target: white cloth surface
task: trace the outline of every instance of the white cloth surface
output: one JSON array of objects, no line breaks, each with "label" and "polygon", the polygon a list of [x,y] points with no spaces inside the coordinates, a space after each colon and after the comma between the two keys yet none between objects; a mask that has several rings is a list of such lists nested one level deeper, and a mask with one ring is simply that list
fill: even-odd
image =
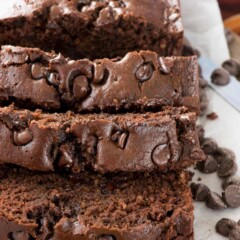
[{"label": "white cloth surface", "polygon": [[186,38],[190,41],[193,46],[199,50],[203,56],[206,56],[213,60],[217,64],[221,65],[223,61],[229,58],[229,52],[226,41],[224,33],[224,29],[221,15],[220,10],[218,4],[216,0],[180,0],[182,11],[182,16],[185,34]]}]

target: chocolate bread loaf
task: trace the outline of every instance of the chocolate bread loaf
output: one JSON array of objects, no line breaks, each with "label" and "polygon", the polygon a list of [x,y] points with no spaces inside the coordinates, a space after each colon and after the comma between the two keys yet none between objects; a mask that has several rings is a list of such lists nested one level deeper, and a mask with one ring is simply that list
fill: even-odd
[{"label": "chocolate bread loaf", "polygon": [[196,116],[195,113],[184,113],[184,108],[170,109],[160,113],[109,115],[105,114],[79,115],[71,113],[53,114],[46,114],[39,111],[32,112],[27,110],[15,110],[13,106],[0,108],[0,133],[1,137],[0,146],[0,162],[20,165],[30,169],[44,171],[55,171],[66,170],[72,172],[81,172],[89,168],[93,169],[100,172],[133,171],[151,171],[156,169],[162,172],[170,170],[177,170],[188,167],[198,160],[204,160],[204,155],[199,145],[197,133],[195,127]]},{"label": "chocolate bread loaf", "polygon": [[12,45],[30,47],[39,47],[47,51],[54,50],[74,59],[81,57],[86,57],[90,59],[110,57],[124,56],[127,52],[137,50],[151,50],[163,55],[181,55],[183,36],[183,30],[179,4],[179,0],[94,0],[96,1],[86,0],[12,0],[10,1],[0,1],[0,45],[10,44]]},{"label": "chocolate bread loaf", "polygon": [[0,103],[3,105],[9,102],[14,102],[15,104],[24,108],[39,108],[51,111],[61,111],[72,110],[76,112],[97,112],[102,111],[106,112],[127,111],[133,112],[146,111],[160,111],[166,106],[187,106],[189,110],[198,112],[199,108],[199,91],[197,58],[193,57],[170,57],[164,58],[160,57],[155,53],[148,51],[133,52],[129,53],[123,58],[97,60],[93,62],[86,59],[74,61],[63,57],[54,53],[47,53],[38,49],[4,46],[0,53]]},{"label": "chocolate bread loaf", "polygon": [[101,176],[85,172],[76,182],[75,177],[71,179],[54,174],[40,174],[11,168],[4,170],[1,177],[0,184],[0,240],[7,240],[124,240],[141,240],[146,239],[157,240],[162,239],[171,240],[193,240],[193,206],[190,191],[187,182],[189,177],[184,173],[170,173],[162,176],[157,173],[111,174],[107,176]]}]

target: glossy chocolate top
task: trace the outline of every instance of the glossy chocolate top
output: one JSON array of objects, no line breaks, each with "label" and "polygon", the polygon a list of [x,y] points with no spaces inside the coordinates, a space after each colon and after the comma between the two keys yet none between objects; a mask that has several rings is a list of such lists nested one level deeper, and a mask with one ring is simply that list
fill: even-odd
[{"label": "glossy chocolate top", "polygon": [[196,57],[160,57],[155,53],[148,51],[133,52],[129,53],[123,58],[111,59],[104,59],[92,61],[85,59],[75,61],[53,53],[47,53],[38,49],[4,46],[0,53],[0,102],[10,102],[14,100],[15,104],[25,108],[41,108],[46,110],[61,111],[72,110],[76,112],[114,112],[123,110],[128,112],[157,111],[161,111],[164,106],[186,106],[189,110],[198,112],[199,108],[198,68]]},{"label": "glossy chocolate top", "polygon": [[128,172],[145,171],[151,171],[156,169],[161,172],[186,168],[195,162],[204,159],[204,155],[199,145],[197,132],[195,128],[196,116],[194,113],[185,113],[180,109],[173,109],[159,113],[134,114],[112,115],[103,114],[89,115],[75,115],[71,113],[61,114],[44,114],[39,111],[33,112],[25,110],[14,110],[12,106],[0,109],[0,131],[1,135],[0,150],[0,162],[16,164],[30,169],[42,171],[66,171],[78,173],[90,168],[96,171],[103,172],[111,172],[124,171]]}]

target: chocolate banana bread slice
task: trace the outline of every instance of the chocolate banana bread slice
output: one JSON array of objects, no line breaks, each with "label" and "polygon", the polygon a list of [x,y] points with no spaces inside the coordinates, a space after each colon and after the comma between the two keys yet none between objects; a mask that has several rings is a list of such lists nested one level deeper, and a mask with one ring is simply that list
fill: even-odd
[{"label": "chocolate banana bread slice", "polygon": [[111,59],[106,59],[91,61],[86,59],[74,61],[52,53],[44,52],[38,49],[4,46],[0,53],[0,103],[12,102],[24,108],[38,108],[55,111],[61,111],[72,110],[76,112],[96,112],[103,111],[107,112],[126,111],[133,111],[135,112],[152,110],[159,111],[165,106],[185,106],[194,111],[199,111],[198,67],[196,57],[170,57],[164,58],[160,57],[155,53],[148,51],[132,52],[127,54],[124,58]]},{"label": "chocolate banana bread slice", "polygon": [[103,114],[83,115],[79,115],[68,112],[64,114],[46,114],[39,111],[32,112],[27,110],[18,110],[11,106],[0,109],[0,133],[1,137],[0,146],[0,162],[16,164],[30,169],[44,171],[51,171],[66,170],[72,172],[80,172],[90,168],[100,172],[132,171],[151,171],[156,169],[162,172],[170,170],[177,170],[188,167],[198,160],[204,160],[204,155],[199,145],[197,133],[195,127],[196,116],[195,113],[184,113],[184,109],[172,109],[159,113],[111,115]]},{"label": "chocolate banana bread slice", "polygon": [[76,176],[70,179],[54,174],[39,174],[18,169],[5,169],[0,182],[0,240],[7,240],[80,240],[141,240],[146,239],[157,240],[162,239],[189,240],[193,239],[193,206],[190,191],[188,185],[188,175],[184,173],[170,173],[166,175],[160,175],[156,173],[112,174],[105,176],[86,172],[76,180]]},{"label": "chocolate banana bread slice", "polygon": [[183,28],[181,18],[179,0],[96,0],[94,1],[88,0],[12,0],[10,1],[0,1],[0,45],[10,44],[12,45],[30,47],[39,47],[47,51],[54,50],[74,59],[81,57],[86,57],[90,59],[110,57],[124,56],[127,52],[137,50],[151,50],[163,55],[180,55],[182,50],[183,40]]}]

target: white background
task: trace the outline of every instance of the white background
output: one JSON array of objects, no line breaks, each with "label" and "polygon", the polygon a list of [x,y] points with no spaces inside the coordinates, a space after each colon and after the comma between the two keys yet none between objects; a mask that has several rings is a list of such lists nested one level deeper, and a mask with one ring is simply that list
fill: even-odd
[{"label": "white background", "polygon": [[[222,21],[219,8],[216,0],[180,0],[182,7],[183,22],[185,30],[185,36],[189,39],[193,46],[200,50],[201,54],[210,58],[219,65],[225,60],[229,58],[229,54],[224,33]],[[203,117],[200,121],[205,127],[207,137],[212,137],[217,140],[219,146],[230,148],[236,153],[239,167],[240,165],[240,113],[231,106],[223,99],[212,90],[208,88],[208,94],[210,101],[209,112],[215,111],[219,117],[213,121]],[[224,217],[228,217],[238,221],[240,218],[240,209],[212,210],[206,207],[204,203],[195,203],[195,240],[217,240],[226,239],[215,232],[215,225],[218,220]],[[209,186],[210,189],[219,193],[222,194],[221,181],[217,176],[217,174],[202,174],[196,171],[194,178],[195,182],[199,176],[202,178],[202,182]],[[239,170],[237,175],[240,175]]]}]

